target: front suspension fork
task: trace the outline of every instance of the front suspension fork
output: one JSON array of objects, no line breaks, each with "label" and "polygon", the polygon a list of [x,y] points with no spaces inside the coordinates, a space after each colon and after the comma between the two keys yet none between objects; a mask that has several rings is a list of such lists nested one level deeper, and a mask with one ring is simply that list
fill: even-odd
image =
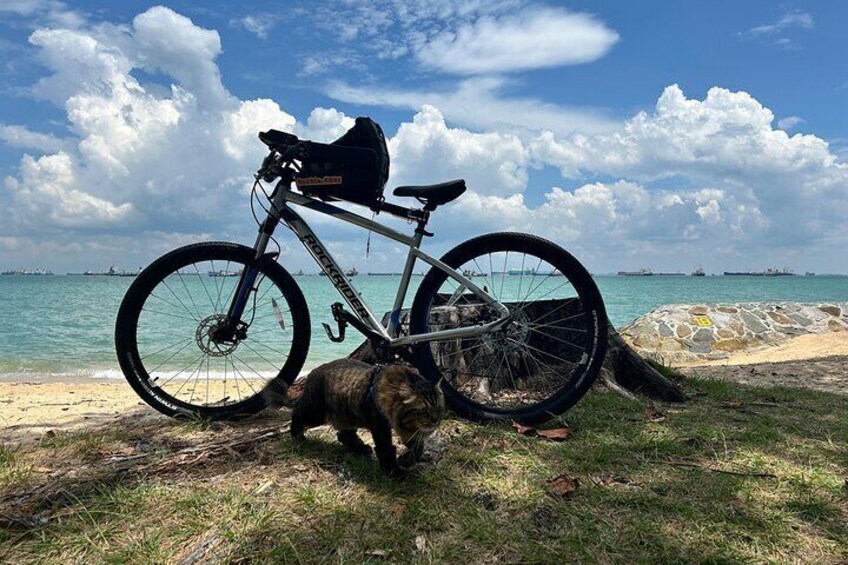
[{"label": "front suspension fork", "polygon": [[238,335],[242,325],[241,319],[247,306],[251,292],[257,291],[256,282],[259,272],[258,266],[265,256],[268,243],[279,221],[279,215],[274,213],[274,207],[260,227],[259,233],[254,245],[255,254],[251,261],[241,272],[234,297],[230,304],[227,314],[226,322],[219,329],[217,333],[217,339],[223,341],[233,341],[244,338]]}]

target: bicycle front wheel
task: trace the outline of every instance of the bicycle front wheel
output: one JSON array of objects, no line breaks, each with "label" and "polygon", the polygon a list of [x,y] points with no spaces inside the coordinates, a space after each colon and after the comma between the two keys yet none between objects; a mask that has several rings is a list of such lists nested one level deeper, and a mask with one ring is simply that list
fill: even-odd
[{"label": "bicycle front wheel", "polygon": [[[606,353],[607,337],[606,314],[601,296],[591,276],[575,258],[556,244],[535,236],[517,233],[495,233],[478,237],[461,244],[446,254],[441,260],[467,278],[510,311],[510,322],[499,329],[475,337],[419,343],[415,348],[416,365],[423,375],[434,382],[444,378],[443,388],[448,406],[460,416],[476,421],[515,420],[528,424],[538,424],[564,412],[582,397],[596,378]],[[410,320],[411,334],[425,334],[440,330],[482,325],[500,318],[498,311],[441,270],[433,267],[422,282],[413,302]]]},{"label": "bicycle front wheel", "polygon": [[[306,359],[310,336],[309,312],[302,293],[289,273],[271,258],[254,261],[254,249],[230,243],[211,242],[186,246],[164,255],[141,272],[130,287],[120,307],[116,324],[116,348],[120,365],[130,385],[152,407],[169,416],[211,419],[231,419],[258,412],[266,406],[262,392],[272,381],[279,380],[289,384],[296,378]],[[249,267],[259,271],[249,295],[237,336],[225,341],[218,338],[216,332],[225,322],[243,270]]]}]

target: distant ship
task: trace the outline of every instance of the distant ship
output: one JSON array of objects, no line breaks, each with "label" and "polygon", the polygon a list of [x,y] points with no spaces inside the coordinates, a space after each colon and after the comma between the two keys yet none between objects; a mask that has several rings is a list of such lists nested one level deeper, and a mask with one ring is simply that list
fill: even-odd
[{"label": "distant ship", "polygon": [[536,272],[534,268],[527,268],[523,269],[508,269],[507,274],[512,276],[519,275],[526,275],[530,276],[535,275]]},{"label": "distant ship", "polygon": [[15,269],[11,270],[3,271],[0,275],[13,276],[52,276],[53,272],[49,270],[37,268],[38,269]]},{"label": "distant ship", "polygon": [[349,277],[353,277],[358,275],[359,274],[357,269],[355,268],[351,268],[345,272],[345,275]]},{"label": "distant ship", "polygon": [[706,276],[706,274],[703,268],[699,267],[698,268],[694,270],[691,274],[691,276],[696,277],[702,277]]},{"label": "distant ship", "polygon": [[805,271],[805,276],[815,276],[816,274],[815,272],[811,272],[807,271],[806,273]]},{"label": "distant ship", "polygon": [[303,276],[304,274],[303,270],[301,269],[298,270],[298,271],[294,273],[294,276]]},{"label": "distant ship", "polygon": [[139,267],[138,271],[129,271],[116,269],[114,266],[110,266],[108,270],[104,271],[97,271],[87,270],[83,273],[81,273],[85,276],[104,276],[127,277],[135,277],[140,273],[141,269]]},{"label": "distant ship", "polygon": [[724,276],[767,276],[771,277],[778,276],[794,276],[796,275],[793,270],[786,268],[780,269],[770,268],[763,271],[745,272],[723,272]]},{"label": "distant ship", "polygon": [[214,277],[236,277],[240,275],[242,271],[229,271],[221,269],[222,270],[209,271],[207,276]]},{"label": "distant ship", "polygon": [[464,269],[463,271],[463,275],[467,278],[479,277],[484,276],[483,274],[476,271],[477,270],[469,269]]},{"label": "distant ship", "polygon": [[684,273],[676,272],[654,272],[650,269],[643,268],[636,271],[618,271],[618,276],[685,276]]}]

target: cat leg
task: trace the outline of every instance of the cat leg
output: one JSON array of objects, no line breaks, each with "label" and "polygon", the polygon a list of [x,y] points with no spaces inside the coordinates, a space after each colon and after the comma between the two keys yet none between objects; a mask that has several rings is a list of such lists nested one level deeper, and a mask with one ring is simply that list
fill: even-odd
[{"label": "cat leg", "polygon": [[372,452],[372,448],[363,442],[361,438],[357,434],[355,429],[347,429],[337,431],[337,439],[346,449],[353,453],[369,457]]},{"label": "cat leg", "polygon": [[380,464],[381,469],[387,474],[395,476],[399,476],[403,475],[403,470],[397,465],[396,449],[393,443],[391,428],[385,423],[379,423],[370,429],[375,446],[375,451]]},{"label": "cat leg", "polygon": [[290,425],[291,435],[296,442],[304,439],[304,432],[309,429],[322,425],[326,422],[326,410],[322,407],[317,407],[313,406],[307,408],[297,405],[293,411]]},{"label": "cat leg", "polygon": [[407,449],[405,453],[398,458],[398,464],[405,468],[408,468],[421,460],[423,456],[424,438],[419,436],[421,434],[413,434],[413,436],[407,439],[401,437]]}]

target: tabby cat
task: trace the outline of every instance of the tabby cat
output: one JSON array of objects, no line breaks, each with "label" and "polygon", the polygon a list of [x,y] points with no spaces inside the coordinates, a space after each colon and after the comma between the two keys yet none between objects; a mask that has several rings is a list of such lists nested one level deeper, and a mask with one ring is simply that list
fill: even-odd
[{"label": "tabby cat", "polygon": [[[352,359],[341,359],[317,367],[307,376],[301,395],[296,399],[290,399],[285,388],[281,391],[266,393],[266,402],[272,406],[284,405],[293,408],[291,431],[294,440],[301,440],[307,429],[326,424],[332,425],[337,431],[337,438],[349,451],[369,456],[372,449],[357,436],[356,428],[367,428],[371,433],[381,468],[388,474],[399,474],[421,458],[424,440],[437,428],[444,414],[444,398],[440,386],[431,384],[413,368],[403,365],[374,366]],[[408,449],[398,460],[392,438],[393,429]]]}]

